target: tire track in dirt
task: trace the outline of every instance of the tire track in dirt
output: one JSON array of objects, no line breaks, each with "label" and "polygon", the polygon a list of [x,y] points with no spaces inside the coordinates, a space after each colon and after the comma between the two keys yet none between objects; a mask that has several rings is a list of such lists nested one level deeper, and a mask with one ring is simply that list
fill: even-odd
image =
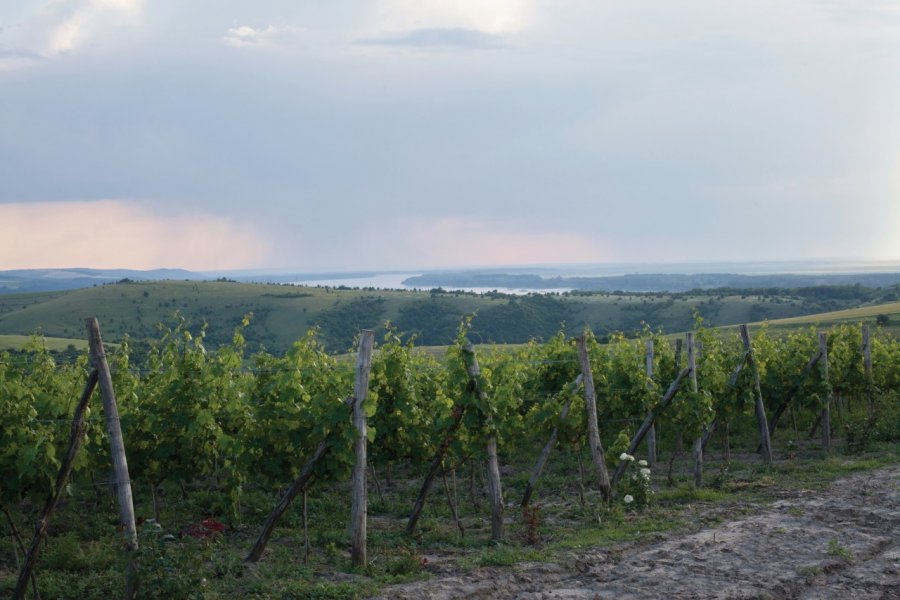
[{"label": "tire track in dirt", "polygon": [[800,492],[770,504],[756,506],[752,514],[692,533],[667,535],[659,542],[620,545],[571,555],[561,563],[530,563],[507,569],[481,568],[465,572],[436,575],[430,580],[386,588],[378,598],[447,600],[461,598],[518,598],[532,600],[687,598],[858,599],[900,599],[900,466],[856,474],[834,482],[826,489]]}]

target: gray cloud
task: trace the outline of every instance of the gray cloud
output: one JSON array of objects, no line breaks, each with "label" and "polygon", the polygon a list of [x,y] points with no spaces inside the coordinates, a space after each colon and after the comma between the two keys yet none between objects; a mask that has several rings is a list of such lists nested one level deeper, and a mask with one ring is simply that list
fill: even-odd
[{"label": "gray cloud", "polygon": [[[399,243],[419,227],[436,235],[477,226],[480,240],[557,240],[567,248],[607,247],[616,260],[783,258],[872,253],[875,242],[884,241],[880,254],[900,256],[900,242],[893,242],[898,220],[900,129],[895,107],[900,104],[900,38],[820,16],[817,2],[723,5],[706,1],[687,5],[572,2],[567,10],[535,11],[526,25],[500,36],[477,20],[454,22],[439,14],[421,22],[429,28],[409,29],[412,19],[372,24],[363,4],[337,9],[287,8],[274,0],[253,8],[213,3],[189,6],[170,0],[166,12],[149,2],[135,41],[88,44],[28,71],[1,72],[0,204],[114,198],[165,211],[189,209],[256,224],[269,234],[284,262],[314,268],[327,247],[328,268],[355,268],[354,258],[365,254],[368,267],[391,266],[420,254]],[[240,51],[223,44],[223,35],[235,37]],[[407,31],[375,37],[372,31]],[[585,253],[584,263],[604,259]],[[461,51],[501,47],[499,52]],[[253,51],[268,44],[279,51]]]}]

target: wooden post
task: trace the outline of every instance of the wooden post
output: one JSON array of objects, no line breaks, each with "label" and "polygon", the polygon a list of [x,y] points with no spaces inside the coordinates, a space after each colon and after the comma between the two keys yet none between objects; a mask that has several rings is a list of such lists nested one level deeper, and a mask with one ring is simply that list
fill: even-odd
[{"label": "wooden post", "polygon": [[[688,367],[679,372],[676,378],[670,385],[656,409],[649,412],[633,439],[627,453],[633,456],[641,442],[653,424],[657,415],[661,413],[671,402],[680,388],[684,379],[691,373]],[[629,462],[620,460],[619,464],[612,479],[613,488],[621,478]]]},{"label": "wooden post", "polygon": [[594,384],[591,367],[586,345],[586,337],[583,335],[577,338],[577,343],[583,378],[587,420],[588,439],[598,488],[604,501],[609,502],[611,498],[611,487],[599,431]]},{"label": "wooden post", "polygon": [[416,526],[432,484],[442,464],[443,458],[459,427],[465,411],[461,405],[456,405],[453,409],[451,416],[451,424],[441,444],[438,448],[433,459],[409,518],[405,532],[407,536],[412,536],[415,532]]},{"label": "wooden post", "polygon": [[[648,463],[651,468],[655,468],[657,459],[657,445],[655,423],[655,419],[651,424],[647,434],[647,441]],[[646,340],[646,364],[645,368],[648,381],[648,385],[652,390],[654,371],[653,365],[654,357],[654,350],[653,339]]]},{"label": "wooden post", "polygon": [[[672,452],[669,463],[670,483],[672,467],[675,457],[683,451],[683,438],[682,433],[679,429],[676,433],[675,446]],[[683,341],[680,337],[675,339],[675,345],[674,362],[676,370],[680,371],[681,369],[683,349]]]},{"label": "wooden post", "polygon": [[759,371],[750,339],[748,328],[746,324],[742,324],[740,328],[740,333],[746,353],[746,360],[752,368],[756,395],[755,412],[758,424],[760,436],[760,446],[764,462],[769,466],[772,462],[771,441],[768,428],[768,422],[765,411],[764,403],[761,390]]},{"label": "wooden post", "polygon": [[[702,486],[703,476],[703,436],[702,433],[694,440],[692,453],[694,461],[694,482],[696,487]],[[688,364],[691,374],[691,388],[694,393],[698,392],[697,376],[696,371],[696,360],[694,340],[694,332],[688,332],[686,344],[687,346]]]},{"label": "wooden post", "polygon": [[780,404],[773,413],[769,421],[769,430],[770,436],[774,436],[775,431],[780,418],[789,405],[800,388],[806,376],[822,357],[821,349],[817,349],[813,355],[802,370],[795,383],[786,395]]},{"label": "wooden post", "polygon": [[867,415],[870,423],[874,421],[875,413],[874,409],[873,378],[870,337],[870,332],[867,324],[862,324],[862,350],[864,362],[864,369],[866,384],[867,408]]},{"label": "wooden post", "polygon": [[[128,553],[133,554],[138,548],[137,535],[133,503],[132,490],[115,394],[97,319],[92,317],[85,320],[86,324],[91,360],[98,373],[98,379],[105,415],[114,470],[121,525],[123,529]],[[130,600],[135,594],[136,579],[132,562],[129,558],[126,570],[126,598]]]},{"label": "wooden post", "polygon": [[[98,372],[95,368],[90,373],[83,392],[74,412],[70,433],[68,448],[63,460],[54,488],[49,495],[35,527],[35,533],[28,551],[25,555],[23,564],[13,596],[14,600],[24,600],[29,582],[31,582],[37,596],[37,587],[33,572],[38,556],[41,544],[46,535],[49,524],[49,519],[59,500],[65,488],[74,463],[76,455],[84,439],[85,425],[85,414],[92,394],[98,382]],[[14,523],[7,512],[7,517],[14,529]]]},{"label": "wooden post", "polygon": [[465,530],[460,520],[457,505],[454,499],[454,495],[450,490],[445,471],[442,464],[441,472],[444,490],[450,509],[461,538],[465,535]]},{"label": "wooden post", "polygon": [[[491,504],[491,519],[492,541],[499,542],[503,540],[503,502],[502,489],[497,451],[497,440],[496,433],[490,433],[486,443],[488,488]],[[464,346],[462,355],[465,360],[472,393],[477,394],[483,401],[485,393],[480,383],[480,370],[475,353],[473,344],[469,342]],[[488,427],[492,427],[492,419],[490,415],[482,415]]]},{"label": "wooden post", "polygon": [[[831,448],[831,428],[830,407],[831,399],[829,393],[825,399],[825,403],[821,415],[821,425],[822,429],[821,436],[822,445],[825,450],[830,452]],[[827,383],[828,378],[827,335],[823,332],[819,332],[818,338],[822,364],[822,376]]]},{"label": "wooden post", "polygon": [[555,424],[550,437],[543,449],[533,470],[525,490],[521,504],[523,508],[527,507],[530,502],[534,487],[549,457],[551,451],[556,442],[558,435],[559,424],[563,422],[568,414],[571,403],[572,397],[583,379],[583,375],[579,375],[574,382],[567,387],[567,391],[568,397],[559,417],[557,424]]},{"label": "wooden post", "polygon": [[354,447],[356,458],[352,475],[353,488],[352,493],[351,518],[352,537],[351,548],[352,566],[365,568],[367,564],[367,478],[367,420],[363,405],[367,395],[374,340],[374,332],[370,330],[363,330],[360,337],[355,381],[352,417],[356,436]]},{"label": "wooden post", "polygon": [[263,526],[260,534],[253,548],[244,560],[248,562],[258,562],[272,534],[277,523],[297,494],[302,491],[305,493],[309,481],[313,475],[315,466],[327,453],[329,449],[327,443],[324,439],[318,445],[312,456],[303,466],[300,473],[283,497],[270,514]]}]

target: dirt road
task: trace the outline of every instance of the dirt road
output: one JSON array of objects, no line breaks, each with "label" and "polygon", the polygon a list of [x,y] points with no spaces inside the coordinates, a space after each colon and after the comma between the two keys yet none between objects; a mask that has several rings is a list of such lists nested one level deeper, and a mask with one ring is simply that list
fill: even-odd
[{"label": "dirt road", "polygon": [[857,474],[837,481],[825,490],[793,492],[775,503],[755,506],[743,516],[688,534],[667,534],[657,541],[623,545],[569,555],[558,563],[524,564],[510,569],[482,568],[462,573],[439,574],[426,581],[386,588],[379,598],[406,599],[509,598],[536,599],[586,599],[705,598],[728,599],[747,598],[854,599],[900,599],[900,466]]}]

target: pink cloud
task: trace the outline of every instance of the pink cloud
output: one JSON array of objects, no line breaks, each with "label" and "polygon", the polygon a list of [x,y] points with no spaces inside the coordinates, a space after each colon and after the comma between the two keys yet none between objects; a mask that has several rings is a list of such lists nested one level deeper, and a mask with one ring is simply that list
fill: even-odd
[{"label": "pink cloud", "polygon": [[122,268],[144,269],[166,267],[177,267],[196,270],[249,268],[264,265],[270,254],[270,244],[252,228],[222,216],[195,212],[159,215],[144,204],[117,200],[0,204],[0,269],[67,267]]}]

